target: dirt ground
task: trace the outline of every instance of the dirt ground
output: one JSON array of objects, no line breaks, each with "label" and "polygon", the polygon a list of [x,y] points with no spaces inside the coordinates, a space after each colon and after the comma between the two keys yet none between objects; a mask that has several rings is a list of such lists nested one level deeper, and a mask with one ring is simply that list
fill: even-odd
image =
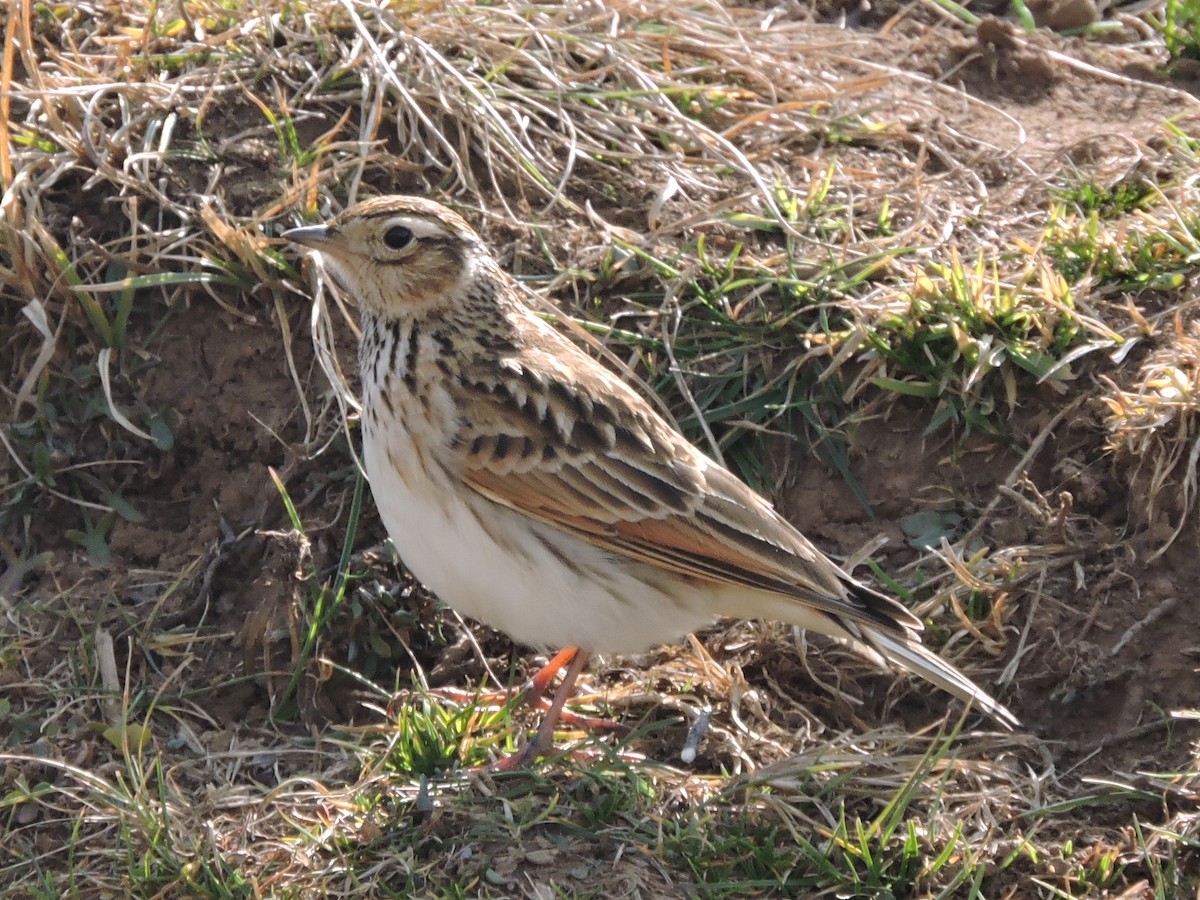
[{"label": "dirt ground", "polygon": [[[145,690],[181,690],[190,708],[188,732],[203,748],[222,747],[244,724],[267,722],[303,640],[296,613],[309,557],[323,578],[336,568],[354,484],[353,472],[309,338],[307,305],[296,294],[214,288],[216,299],[196,293],[169,308],[137,308],[130,322],[130,344],[146,351],[115,386],[118,405],[164,411],[175,441],[167,453],[127,437],[107,418],[96,415],[62,441],[71,463],[102,460],[96,475],[145,517],[139,523],[117,517],[109,534],[110,562],[98,565],[67,535],[81,527],[79,507],[46,493],[22,528],[5,537],[9,549],[51,554],[23,582],[24,597],[67,597],[51,640],[5,675],[9,697],[32,696],[75,646],[103,628],[115,638],[118,661]],[[872,504],[868,511],[842,480],[785,437],[774,440],[775,500],[787,517],[836,558],[887,537],[872,559],[900,581],[936,572],[925,555],[908,546],[901,524],[917,504],[957,512],[974,528],[977,545],[1004,549],[1015,587],[998,656],[972,651],[971,675],[997,691],[1044,747],[1056,770],[1076,779],[1175,770],[1193,757],[1198,723],[1170,720],[1169,711],[1195,708],[1200,660],[1200,609],[1191,592],[1200,579],[1196,517],[1159,553],[1184,510],[1168,492],[1156,494],[1154,521],[1146,521],[1148,474],[1107,449],[1098,374],[1129,381],[1153,340],[1126,356],[1124,377],[1107,357],[1088,357],[1066,393],[1030,386],[1008,421],[1008,441],[927,430],[930,411],[918,401],[874,399],[850,431],[852,471]],[[1200,134],[1199,82],[1160,75],[1154,61],[1100,41],[1026,35],[997,19],[970,37],[951,29],[884,17],[859,23],[872,39],[849,39],[841,73],[884,73],[910,135],[934,129],[949,155],[970,147],[975,167],[952,166],[896,133],[885,139],[898,171],[938,181],[928,208],[910,214],[955,221],[954,194],[1013,223],[1029,209],[1027,241],[1036,242],[1051,182],[1072,171],[1111,180],[1142,164],[1167,118]],[[321,653],[384,682],[405,684],[414,658],[436,684],[470,687],[484,676],[461,626],[382,555],[383,532],[369,501],[355,542],[356,570],[382,587],[375,605],[340,612],[321,641]],[[923,688],[896,689],[886,676],[865,675],[863,709],[846,710],[789,660],[745,653],[745,678],[765,691],[796,691],[834,727],[884,719],[919,724],[944,702]],[[313,665],[301,690],[293,732],[372,721],[350,678]],[[58,204],[62,220],[105,216],[110,197],[63,188]],[[482,628],[471,629],[499,672],[507,672],[510,642]],[[78,706],[60,722],[57,742],[82,739],[96,712]],[[1,353],[17,353],[23,321],[6,298]],[[292,533],[271,469],[283,480],[305,526],[307,541]],[[502,249],[508,259],[534,254],[534,237],[520,234]],[[230,198],[253,196],[261,172],[247,165],[244,185],[227,185]],[[700,757],[697,771],[718,773],[730,760],[716,751]],[[818,23],[811,40],[836,43],[846,33]],[[727,630],[701,638],[715,655],[729,645]],[[849,170],[856,152],[878,160],[878,149],[865,143],[842,153]],[[953,84],[956,102],[944,103],[935,83]],[[189,634],[185,646],[173,646],[172,634]],[[351,360],[351,340],[343,334],[344,360]]]}]

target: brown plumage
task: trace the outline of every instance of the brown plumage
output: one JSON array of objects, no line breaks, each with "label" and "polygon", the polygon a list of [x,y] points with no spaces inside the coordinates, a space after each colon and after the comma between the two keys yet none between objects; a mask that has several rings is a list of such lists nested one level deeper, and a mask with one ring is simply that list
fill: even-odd
[{"label": "brown plumage", "polygon": [[917,673],[1011,727],[1016,718],[966,677],[920,644],[921,623],[901,604],[859,583],[833,563],[754,491],[694,447],[630,387],[534,314],[522,290],[499,266],[473,230],[456,214],[431,200],[385,196],[351,207],[326,226],[295,229],[284,236],[321,253],[332,278],[361,308],[365,465],[382,519],[408,567],[448,604],[527,643],[579,647],[586,651],[632,652],[672,640],[721,616],[778,619],[848,641],[865,653]]}]

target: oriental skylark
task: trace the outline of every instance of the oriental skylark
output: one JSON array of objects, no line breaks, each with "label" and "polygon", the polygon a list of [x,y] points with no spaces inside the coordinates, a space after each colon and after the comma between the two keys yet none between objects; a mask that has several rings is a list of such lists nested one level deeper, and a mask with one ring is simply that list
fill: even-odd
[{"label": "oriental skylark", "polygon": [[320,253],[334,282],[361,308],[362,424],[366,473],[386,529],[412,573],[450,606],[527,644],[566,647],[555,662],[569,667],[544,723],[520,760],[527,763],[549,745],[555,721],[589,652],[634,653],[680,637],[721,617],[775,619],[842,639],[872,658],[912,671],[1012,727],[1016,717],[959,671],[920,644],[921,623],[902,604],[861,584],[832,562],[753,490],[693,446],[629,386],[535,314],[526,296],[463,218],[434,201],[391,195],[358,203],[325,225],[290,229],[283,237]]}]

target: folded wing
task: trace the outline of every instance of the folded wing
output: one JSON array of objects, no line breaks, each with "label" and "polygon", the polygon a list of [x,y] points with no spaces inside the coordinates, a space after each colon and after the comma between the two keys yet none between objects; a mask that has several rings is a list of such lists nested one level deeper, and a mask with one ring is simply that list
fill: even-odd
[{"label": "folded wing", "polygon": [[695,449],[618,378],[594,367],[570,369],[570,353],[556,347],[553,354],[533,356],[539,367],[510,360],[500,372],[463,373],[459,399],[460,429],[454,442],[464,481],[491,500],[568,530],[615,553],[657,565],[698,580],[739,585],[779,594],[838,618],[906,635],[922,626],[902,605],[853,581],[739,479]]}]

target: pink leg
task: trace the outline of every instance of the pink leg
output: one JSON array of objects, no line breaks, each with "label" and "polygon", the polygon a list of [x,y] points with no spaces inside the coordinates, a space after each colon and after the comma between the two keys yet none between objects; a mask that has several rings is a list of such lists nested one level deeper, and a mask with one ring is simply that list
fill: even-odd
[{"label": "pink leg", "polygon": [[[528,767],[534,763],[543,753],[552,748],[554,730],[562,714],[564,705],[572,693],[575,682],[586,663],[589,657],[588,653],[577,648],[568,648],[573,654],[563,679],[547,711],[534,736],[526,745],[516,752],[497,761],[492,768],[496,771],[512,771]],[[552,664],[568,651],[564,650],[558,654]]]},{"label": "pink leg", "polygon": [[518,689],[481,692],[470,692],[455,688],[437,688],[432,691],[435,695],[457,701],[472,699],[482,705],[505,704],[516,698],[522,703],[531,707],[537,707],[543,704],[553,681],[560,671],[573,660],[578,651],[576,647],[568,647],[563,649]]},{"label": "pink leg", "polygon": [[528,703],[534,704],[538,699],[548,694],[554,678],[562,668],[572,663],[580,651],[575,647],[566,647],[559,651],[545,666],[532,676],[527,686]]}]

